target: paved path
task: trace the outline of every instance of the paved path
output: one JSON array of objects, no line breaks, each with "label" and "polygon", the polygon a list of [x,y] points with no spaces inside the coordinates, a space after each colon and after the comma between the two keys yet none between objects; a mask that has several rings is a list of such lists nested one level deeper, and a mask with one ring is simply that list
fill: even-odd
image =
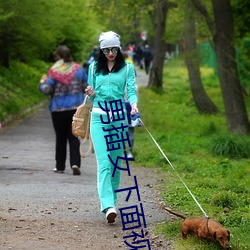
[{"label": "paved path", "polygon": [[136,69],[136,82],[138,86],[139,87],[143,87],[147,86],[148,82],[148,77],[149,79],[148,75],[145,74],[144,71],[137,68]]},{"label": "paved path", "polygon": [[[107,249],[126,249],[123,240],[123,235],[121,219],[118,215],[116,227],[107,227],[104,216],[100,213],[99,202],[96,186],[96,163],[94,153],[82,160],[82,176],[73,176],[68,162],[66,170],[64,174],[57,174],[52,171],[55,165],[54,156],[54,133],[48,109],[46,107],[39,110],[31,116],[8,128],[0,129],[0,232],[4,227],[6,234],[0,233],[0,249],[93,249],[99,249],[97,242],[102,243],[102,250]],[[42,243],[39,237],[30,239],[25,235],[24,229],[13,225],[14,236],[11,238],[11,225],[7,224],[14,219],[19,219],[17,223],[21,221],[28,221],[32,226],[34,221],[42,223],[48,220],[51,223],[63,224],[66,220],[69,223],[83,223],[86,230],[82,230],[79,242],[79,247],[60,247],[56,248],[53,244],[54,238],[49,238],[46,246],[44,240]],[[131,168],[131,176],[136,176],[138,183],[142,202],[144,209],[147,225],[150,229],[157,223],[167,219],[167,214],[159,208],[159,201],[157,193],[152,187],[159,181],[156,171],[142,168]],[[126,204],[125,199],[127,194],[121,194],[118,204],[118,208],[139,204],[134,195]],[[133,177],[128,177],[123,173],[122,187],[134,186]],[[138,85],[142,86],[147,78],[144,73],[138,76]],[[91,240],[91,232],[99,236],[98,240]],[[53,234],[51,230],[49,226],[47,234]],[[116,233],[116,237],[108,238]],[[161,249],[159,246],[151,249]],[[43,232],[40,227],[39,231]],[[32,248],[28,247],[32,244]],[[87,235],[89,240],[86,240]]]}]

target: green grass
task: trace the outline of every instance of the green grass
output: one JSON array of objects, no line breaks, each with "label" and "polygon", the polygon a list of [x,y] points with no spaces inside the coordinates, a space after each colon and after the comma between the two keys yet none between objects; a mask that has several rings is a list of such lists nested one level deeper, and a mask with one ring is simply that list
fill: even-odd
[{"label": "green grass", "polygon": [[[231,135],[227,131],[226,121],[219,83],[211,68],[202,68],[201,72],[206,91],[214,103],[218,106],[220,113],[216,115],[203,115],[198,112],[194,104],[189,86],[186,68],[181,60],[173,60],[164,69],[164,94],[144,88],[139,89],[140,102],[139,108],[143,122],[155,139],[173,166],[174,171],[156,146],[144,127],[136,128],[135,133],[135,146],[134,151],[135,165],[153,168],[158,168],[164,181],[156,187],[161,192],[161,197],[166,205],[171,206],[173,210],[181,211],[191,217],[202,217],[203,214],[182,183],[180,178],[184,181],[208,215],[221,223],[230,230],[232,249],[236,250],[250,249],[250,218],[249,207],[250,199],[249,195],[250,181],[249,175],[250,169],[250,137],[244,136]],[[154,231],[159,234],[163,234],[166,239],[175,239],[175,248],[179,250],[183,249],[218,249],[214,243],[206,244],[201,248],[199,241],[191,237],[192,241],[185,242],[179,237],[181,220],[177,219],[173,222],[159,224]],[[250,104],[249,97],[246,101],[249,113]]]},{"label": "green grass", "polygon": [[5,120],[11,115],[17,118],[20,117],[21,111],[33,107],[40,102],[46,98],[41,94],[38,89],[38,85],[42,74],[46,73],[48,69],[48,65],[42,62],[37,61],[33,62],[29,65],[19,62],[12,62],[9,69],[3,68],[5,67],[0,67],[0,122],[4,123]]}]

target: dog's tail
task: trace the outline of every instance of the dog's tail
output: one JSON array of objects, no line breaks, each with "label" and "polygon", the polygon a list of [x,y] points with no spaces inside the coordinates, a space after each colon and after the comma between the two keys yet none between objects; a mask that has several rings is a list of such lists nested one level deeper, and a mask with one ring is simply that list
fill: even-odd
[{"label": "dog's tail", "polygon": [[166,207],[162,206],[162,208],[172,214],[185,220],[187,217],[185,215],[181,214],[178,213],[173,211],[170,209]]}]

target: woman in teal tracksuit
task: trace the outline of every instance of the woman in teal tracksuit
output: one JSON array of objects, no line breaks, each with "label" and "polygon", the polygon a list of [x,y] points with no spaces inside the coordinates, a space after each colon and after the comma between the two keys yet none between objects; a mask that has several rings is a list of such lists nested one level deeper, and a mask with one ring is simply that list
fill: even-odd
[{"label": "woman in teal tracksuit", "polygon": [[[93,101],[93,107],[91,117],[91,121],[90,132],[93,143],[97,161],[98,172],[97,175],[97,184],[98,192],[101,204],[101,211],[105,213],[108,223],[113,223],[117,214],[115,207],[115,204],[117,200],[117,195],[114,191],[119,189],[121,169],[116,168],[114,177],[112,177],[114,167],[108,156],[109,155],[113,162],[116,162],[117,157],[122,157],[125,149],[123,148],[122,143],[119,149],[108,151],[106,138],[118,131],[109,130],[115,127],[121,127],[121,123],[127,126],[126,110],[124,96],[124,91],[126,87],[128,99],[132,107],[131,114],[132,116],[138,112],[137,103],[137,95],[135,81],[135,71],[133,65],[125,62],[120,49],[120,44],[119,35],[111,31],[102,33],[99,37],[100,47],[99,56],[95,62],[90,65],[88,76],[88,85],[86,92]],[[109,113],[106,112],[100,107],[104,108],[106,104],[108,109],[112,110],[112,103],[116,102],[122,104],[119,112],[113,113],[114,117],[110,116],[111,112]],[[124,112],[124,120],[119,120],[117,115],[121,116]],[[121,167],[122,161],[118,160],[118,167]],[[127,131],[127,127],[122,133],[124,133],[124,138],[126,138],[125,132]]]}]

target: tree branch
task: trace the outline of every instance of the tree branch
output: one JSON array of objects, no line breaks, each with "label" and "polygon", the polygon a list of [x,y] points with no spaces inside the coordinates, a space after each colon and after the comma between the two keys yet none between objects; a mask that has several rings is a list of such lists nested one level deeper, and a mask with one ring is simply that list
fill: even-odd
[{"label": "tree branch", "polygon": [[215,25],[206,8],[204,4],[199,0],[191,0],[192,3],[197,10],[202,14],[205,19],[209,29],[211,32],[213,36],[214,38],[216,34],[216,29]]}]

